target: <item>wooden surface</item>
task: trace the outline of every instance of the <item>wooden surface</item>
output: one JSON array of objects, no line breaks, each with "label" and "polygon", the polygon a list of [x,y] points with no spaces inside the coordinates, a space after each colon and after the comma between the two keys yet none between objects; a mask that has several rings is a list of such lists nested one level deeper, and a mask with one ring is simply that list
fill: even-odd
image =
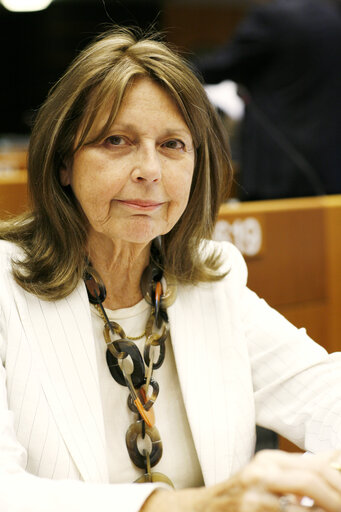
[{"label": "wooden surface", "polygon": [[23,147],[5,149],[1,148],[0,153],[0,219],[6,218],[9,216],[21,213],[26,209],[28,204],[27,195],[27,149]]},{"label": "wooden surface", "polygon": [[7,170],[25,170],[27,167],[27,149],[18,149],[14,150],[0,150],[0,171]]},{"label": "wooden surface", "polygon": [[0,172],[0,218],[5,218],[12,214],[17,214],[23,212],[27,207],[28,202],[27,195],[27,174],[25,170],[7,170]]},{"label": "wooden surface", "polygon": [[[330,351],[341,350],[340,334],[341,330],[341,272],[340,260],[341,256],[341,196],[324,196],[324,197],[238,203],[222,206],[216,231],[216,238],[224,239],[224,228],[218,224],[227,221],[230,227],[225,230],[225,239],[231,239],[243,252],[248,265],[249,275],[249,287],[266,299],[269,304],[281,312],[298,327],[306,327],[309,335]],[[242,225],[251,219],[258,224],[261,242],[248,243],[245,239],[254,237],[255,229],[251,233],[241,229],[236,233],[233,228],[237,224]],[[248,249],[259,245],[259,250],[250,253]]]}]

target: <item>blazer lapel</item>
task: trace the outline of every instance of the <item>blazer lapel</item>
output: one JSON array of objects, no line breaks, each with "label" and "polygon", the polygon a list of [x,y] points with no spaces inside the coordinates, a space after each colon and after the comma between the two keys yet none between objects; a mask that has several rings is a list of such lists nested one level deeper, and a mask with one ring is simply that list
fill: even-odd
[{"label": "blazer lapel", "polygon": [[[235,390],[240,384],[245,365],[245,354],[237,354],[232,339],[232,323],[226,305],[226,298],[221,282],[193,287],[179,287],[177,299],[172,306],[168,308],[172,342],[179,378],[189,422],[202,470],[205,484],[210,485],[225,479],[233,472],[240,461],[234,452],[240,449],[240,442],[237,438],[239,426],[238,422],[243,422],[244,409],[248,408],[252,416],[253,404],[240,403],[240,390]],[[244,393],[246,402],[251,394]]]},{"label": "blazer lapel", "polygon": [[108,473],[105,452],[105,438],[96,359],[90,312],[84,285],[82,281],[69,297],[55,302],[42,301],[32,294],[19,291],[16,298],[21,319],[34,355],[34,359],[45,394],[61,434],[77,467],[85,481],[108,482]]}]

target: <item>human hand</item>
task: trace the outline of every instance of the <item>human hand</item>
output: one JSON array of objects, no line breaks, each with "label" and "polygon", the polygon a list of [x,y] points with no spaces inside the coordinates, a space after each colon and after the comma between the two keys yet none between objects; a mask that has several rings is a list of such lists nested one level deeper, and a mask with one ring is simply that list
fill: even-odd
[{"label": "human hand", "polygon": [[[300,454],[291,454],[277,450],[261,451],[255,457],[243,470],[227,481],[207,488],[189,489],[175,491],[159,490],[152,494],[140,511],[147,512],[261,512],[303,512],[310,509],[316,512],[341,512],[341,473],[332,468],[331,464],[341,464],[341,451],[308,457],[304,457]],[[300,502],[303,496],[308,496],[314,501],[314,506],[308,508]]]},{"label": "human hand", "polygon": [[270,505],[270,497],[277,500],[277,509],[273,501],[273,508],[256,508],[255,511],[267,510],[285,512],[301,512],[305,510],[313,510],[317,512],[341,512],[341,474],[334,470],[341,468],[341,451],[331,452],[308,457],[304,457],[300,454],[291,454],[284,452],[271,450],[260,452],[248,466],[241,472],[240,477],[248,489],[246,496],[250,496],[249,492],[260,491],[260,499],[269,499]]}]

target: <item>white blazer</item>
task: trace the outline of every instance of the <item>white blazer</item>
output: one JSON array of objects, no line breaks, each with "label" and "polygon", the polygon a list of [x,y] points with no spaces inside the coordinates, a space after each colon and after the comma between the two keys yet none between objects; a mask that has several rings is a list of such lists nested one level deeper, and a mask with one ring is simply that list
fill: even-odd
[{"label": "white blazer", "polygon": [[[246,287],[246,266],[240,254],[231,244],[222,243],[224,268],[229,271],[224,279],[216,283],[179,287],[176,301],[168,310],[173,348],[182,392],[192,434],[206,486],[227,478],[247,463],[254,450],[255,423],[271,428],[307,450],[312,451],[341,447],[341,354],[329,355],[301,330],[295,328]],[[19,288],[12,278],[10,257],[19,254],[13,244],[0,242],[1,287],[0,291],[1,325],[0,352],[3,364],[0,370],[0,510],[11,512],[79,512],[105,511],[136,512],[153,488],[153,484],[109,484],[103,418],[90,310],[85,287],[82,281],[68,298],[53,302],[43,301]]]}]

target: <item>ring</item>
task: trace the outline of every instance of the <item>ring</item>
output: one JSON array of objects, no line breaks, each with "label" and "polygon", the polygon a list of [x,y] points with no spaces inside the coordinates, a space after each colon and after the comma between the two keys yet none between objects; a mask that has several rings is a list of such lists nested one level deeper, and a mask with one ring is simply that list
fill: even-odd
[{"label": "ring", "polygon": [[294,505],[298,506],[303,509],[307,509],[314,510],[315,508],[315,501],[308,497],[303,497],[299,502],[297,501],[296,500],[294,496],[286,495],[284,495],[279,498],[279,512],[287,512],[289,506]]},{"label": "ring", "polygon": [[314,500],[306,496],[302,498],[300,502],[300,506],[306,508],[311,508],[311,509],[315,507],[315,503]]}]

